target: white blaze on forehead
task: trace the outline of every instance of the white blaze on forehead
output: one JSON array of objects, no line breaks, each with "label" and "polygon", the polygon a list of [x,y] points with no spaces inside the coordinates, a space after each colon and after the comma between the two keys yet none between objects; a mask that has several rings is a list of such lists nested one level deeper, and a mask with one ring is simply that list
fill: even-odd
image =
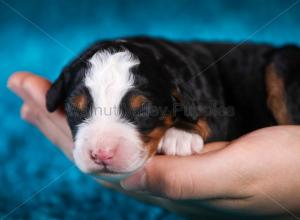
[{"label": "white blaze on forehead", "polygon": [[78,131],[75,138],[75,147],[73,153],[75,162],[80,169],[86,172],[97,171],[102,167],[93,162],[90,156],[90,152],[96,152],[100,149],[109,150],[114,150],[114,161],[108,169],[115,172],[131,172],[141,166],[145,161],[147,157],[147,152],[142,148],[143,144],[140,138],[139,133],[133,124],[121,118],[118,111],[122,99],[127,92],[133,87],[134,81],[130,68],[135,65],[139,64],[139,60],[132,55],[129,51],[111,53],[107,51],[103,51],[95,54],[89,61],[91,66],[86,75],[84,83],[89,90],[92,98],[95,110],[89,118],[83,123],[78,126]]},{"label": "white blaze on forehead", "polygon": [[119,106],[122,98],[129,89],[132,88],[134,82],[133,77],[130,71],[130,68],[135,65],[139,64],[139,60],[132,55],[129,51],[125,51],[113,53],[107,51],[103,51],[95,54],[89,61],[91,63],[91,67],[86,76],[85,83],[87,88],[89,88],[94,103],[94,107],[99,108],[106,111],[110,111],[114,108]]}]

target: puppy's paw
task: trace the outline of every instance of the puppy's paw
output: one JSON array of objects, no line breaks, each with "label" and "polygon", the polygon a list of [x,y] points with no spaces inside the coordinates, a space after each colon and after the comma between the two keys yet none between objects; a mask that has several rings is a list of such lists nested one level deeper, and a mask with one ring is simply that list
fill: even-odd
[{"label": "puppy's paw", "polygon": [[198,153],[202,150],[203,146],[203,140],[201,136],[200,135],[175,128],[169,128],[161,139],[158,146],[158,151],[159,153],[163,153],[167,155],[171,155],[184,156],[191,155],[197,153]]}]

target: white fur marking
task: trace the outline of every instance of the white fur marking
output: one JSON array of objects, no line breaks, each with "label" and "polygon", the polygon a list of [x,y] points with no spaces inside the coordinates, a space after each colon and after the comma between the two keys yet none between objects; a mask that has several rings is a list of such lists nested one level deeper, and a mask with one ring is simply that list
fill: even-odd
[{"label": "white fur marking", "polygon": [[111,53],[106,51],[96,53],[89,61],[92,65],[87,74],[85,80],[85,85],[89,90],[94,104],[93,108],[94,110],[91,116],[83,123],[79,126],[77,134],[75,138],[75,148],[73,153],[75,161],[79,168],[85,172],[96,172],[103,167],[95,164],[90,157],[90,152],[99,150],[99,148],[105,148],[118,149],[115,154],[116,160],[108,169],[117,172],[131,172],[141,166],[146,160],[147,153],[142,146],[143,144],[139,137],[139,134],[134,125],[121,118],[119,110],[121,101],[124,96],[133,86],[134,80],[130,70],[132,66],[139,64],[139,60],[135,58],[129,51]]},{"label": "white fur marking", "polygon": [[129,70],[133,65],[139,64],[139,61],[133,57],[133,55],[129,51],[119,52],[112,54],[108,51],[100,52],[96,53],[90,60],[92,66],[86,77],[85,82],[86,85],[89,89],[93,98],[95,108],[103,107],[101,108],[112,108],[119,107],[120,102],[125,93],[133,86],[133,77]]},{"label": "white fur marking", "polygon": [[201,136],[197,134],[188,132],[175,128],[169,128],[161,139],[158,147],[158,151],[163,153],[167,155],[171,155],[184,156],[191,155],[195,153],[200,153],[203,147],[203,140]]}]

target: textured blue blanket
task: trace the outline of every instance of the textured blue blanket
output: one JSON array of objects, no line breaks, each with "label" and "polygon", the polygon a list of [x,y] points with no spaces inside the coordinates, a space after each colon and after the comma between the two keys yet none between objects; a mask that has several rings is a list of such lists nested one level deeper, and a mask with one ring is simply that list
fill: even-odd
[{"label": "textured blue blanket", "polygon": [[143,204],[116,192],[111,191],[102,187],[91,178],[82,174],[75,168],[67,169],[72,164],[33,127],[22,121],[19,117],[20,101],[6,89],[6,81],[10,74],[17,70],[29,70],[44,76],[52,80],[56,78],[64,64],[85,47],[97,39],[141,34],[167,37],[173,39],[194,39],[239,41],[247,39],[259,42],[267,42],[276,44],[291,43],[300,43],[300,4],[284,12],[295,0],[279,1],[266,1],[256,0],[242,1],[228,0],[224,1],[162,0],[145,1],[137,0],[122,1],[110,0],[103,1],[57,0],[38,0],[18,1],[0,0],[0,138],[0,216],[10,219],[145,219],[179,219],[179,217],[159,208]]}]

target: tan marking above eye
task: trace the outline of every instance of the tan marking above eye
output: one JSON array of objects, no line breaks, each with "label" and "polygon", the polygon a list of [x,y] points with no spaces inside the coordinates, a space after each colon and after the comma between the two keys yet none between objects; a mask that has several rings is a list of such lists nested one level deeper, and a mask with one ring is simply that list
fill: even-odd
[{"label": "tan marking above eye", "polygon": [[87,108],[87,99],[85,95],[77,95],[79,96],[75,96],[72,100],[72,104],[78,109],[82,111],[85,110],[86,106]]},{"label": "tan marking above eye", "polygon": [[145,96],[141,95],[135,95],[137,96],[132,96],[130,100],[130,105],[132,109],[137,109],[139,108],[146,102],[147,98]]},{"label": "tan marking above eye", "polygon": [[267,67],[265,78],[266,83],[267,101],[267,105],[279,125],[288,124],[290,124],[291,120],[290,117],[286,103],[285,96],[285,91],[283,79],[281,78],[280,77],[276,71],[274,64],[272,64]]}]

